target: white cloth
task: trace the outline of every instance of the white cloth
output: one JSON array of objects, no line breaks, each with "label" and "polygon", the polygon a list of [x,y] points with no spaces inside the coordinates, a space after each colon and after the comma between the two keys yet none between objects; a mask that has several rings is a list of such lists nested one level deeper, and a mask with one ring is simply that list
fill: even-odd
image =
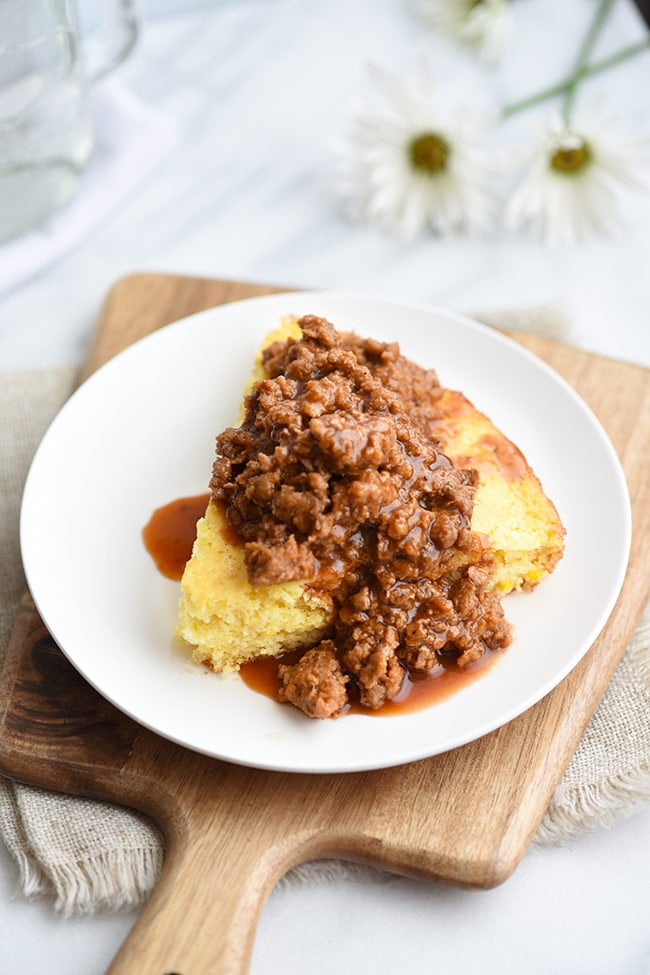
[{"label": "white cloth", "polygon": [[73,198],[38,228],[0,246],[0,295],[32,277],[81,243],[90,232],[97,229],[144,184],[171,153],[178,141],[178,128],[167,118],[145,104],[117,83],[112,81],[102,82],[92,94],[92,103],[95,119],[95,148]]}]

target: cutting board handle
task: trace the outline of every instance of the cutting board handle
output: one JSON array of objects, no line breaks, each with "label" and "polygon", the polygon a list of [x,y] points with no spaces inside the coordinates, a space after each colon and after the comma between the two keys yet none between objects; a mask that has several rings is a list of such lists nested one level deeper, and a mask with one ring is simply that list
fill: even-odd
[{"label": "cutting board handle", "polygon": [[282,844],[270,849],[264,829],[261,834],[234,835],[228,824],[214,822],[174,843],[167,856],[162,876],[153,895],[109,969],[109,975],[244,975],[248,970],[257,921],[266,897],[276,882],[296,859],[296,851],[282,850]]},{"label": "cutting board handle", "polygon": [[[377,837],[369,819],[376,805],[379,780],[376,775],[326,777],[304,774],[288,775],[221,763],[181,749],[170,755],[170,745],[155,736],[142,735],[132,749],[133,777],[123,768],[118,776],[123,799],[151,815],[164,831],[167,849],[163,871],[155,891],[109,969],[108,975],[247,975],[257,922],[266,898],[279,879],[291,868],[307,861],[333,857],[364,862],[382,868],[431,876],[432,866],[421,852],[417,853],[418,868],[410,870],[402,843]],[[389,770],[380,781],[392,792],[388,780],[408,778],[408,770]]]}]

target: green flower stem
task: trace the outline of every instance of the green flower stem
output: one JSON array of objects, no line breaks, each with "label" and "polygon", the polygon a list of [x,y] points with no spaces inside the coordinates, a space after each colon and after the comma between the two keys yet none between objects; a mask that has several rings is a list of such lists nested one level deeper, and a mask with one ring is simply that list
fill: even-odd
[{"label": "green flower stem", "polygon": [[507,118],[543,102],[567,93],[572,86],[587,78],[595,76],[649,49],[650,45],[650,35],[641,41],[628,46],[601,60],[585,66],[565,80],[509,105],[502,110],[502,117]]},{"label": "green flower stem", "polygon": [[603,27],[611,11],[614,0],[601,0],[589,30],[580,49],[574,71],[572,83],[566,93],[562,111],[564,121],[568,126],[573,108],[578,87],[581,80],[581,73],[588,63],[594,46]]}]

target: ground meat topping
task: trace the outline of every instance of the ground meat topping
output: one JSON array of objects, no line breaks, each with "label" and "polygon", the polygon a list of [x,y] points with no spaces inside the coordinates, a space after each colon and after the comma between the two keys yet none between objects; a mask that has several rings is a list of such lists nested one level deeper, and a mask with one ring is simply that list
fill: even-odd
[{"label": "ground meat topping", "polygon": [[348,701],[346,686],[350,678],[342,672],[333,642],[328,640],[322,642],[316,647],[305,652],[299,661],[293,666],[281,665],[279,671],[281,683],[278,700],[289,702],[300,708],[308,716],[318,718],[329,717],[340,712]]},{"label": "ground meat topping", "polygon": [[441,388],[436,375],[401,356],[398,346],[341,334],[322,318],[307,316],[301,319],[302,339],[273,344],[263,355],[268,379],[257,382],[247,399],[244,423],[219,435],[211,487],[215,500],[223,504],[228,522],[245,544],[248,576],[254,586],[300,579],[332,596],[335,612],[332,634],[294,665],[281,667],[281,696],[315,718],[339,714],[352,694],[366,707],[376,709],[399,693],[406,669],[429,670],[445,655],[453,655],[461,666],[511,641],[499,600],[485,589],[491,576],[491,557],[486,542],[469,528],[478,475],[473,471],[455,469],[431,434]]}]

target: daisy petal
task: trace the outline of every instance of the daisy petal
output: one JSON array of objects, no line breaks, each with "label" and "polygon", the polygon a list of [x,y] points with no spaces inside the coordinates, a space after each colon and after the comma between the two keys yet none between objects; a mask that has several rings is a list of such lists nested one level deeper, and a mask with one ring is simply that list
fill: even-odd
[{"label": "daisy petal", "polygon": [[648,139],[619,135],[611,121],[585,114],[576,118],[569,127],[561,118],[554,119],[526,158],[516,187],[509,200],[506,210],[506,225],[511,228],[525,226],[546,243],[569,243],[584,240],[591,236],[612,234],[619,227],[618,208],[623,192],[630,189],[648,189],[650,178],[650,144]]},{"label": "daisy petal", "polygon": [[427,71],[420,64],[414,74],[399,79],[375,68],[372,75],[374,89],[368,98],[355,102],[347,131],[335,146],[337,187],[350,216],[403,238],[412,238],[428,228],[439,234],[455,232],[470,234],[484,233],[493,223],[498,204],[492,185],[496,172],[493,154],[483,142],[484,120],[472,119],[466,111],[450,112],[439,97]]}]

